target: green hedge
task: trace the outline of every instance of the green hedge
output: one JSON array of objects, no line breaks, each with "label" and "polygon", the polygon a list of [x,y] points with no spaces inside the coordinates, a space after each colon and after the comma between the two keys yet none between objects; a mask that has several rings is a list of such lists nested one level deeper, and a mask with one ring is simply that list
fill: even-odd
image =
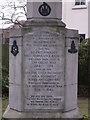
[{"label": "green hedge", "polygon": [[9,87],[9,48],[8,44],[3,44],[2,47],[2,91],[3,95],[8,95]]},{"label": "green hedge", "polygon": [[84,40],[84,41],[80,43],[79,48],[79,59],[78,57],[79,61],[78,65],[79,64],[78,76],[79,84],[80,85],[88,85],[89,74],[90,70],[89,72],[89,67],[90,57],[89,59],[90,53],[90,39],[88,39]]}]

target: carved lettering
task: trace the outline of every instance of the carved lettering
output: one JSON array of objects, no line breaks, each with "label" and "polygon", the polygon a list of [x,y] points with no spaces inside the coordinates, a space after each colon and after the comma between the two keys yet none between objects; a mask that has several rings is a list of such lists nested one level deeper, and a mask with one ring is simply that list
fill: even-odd
[{"label": "carved lettering", "polygon": [[53,33],[42,31],[39,33],[40,32],[36,33],[36,32],[32,34],[27,34],[24,39],[24,74],[24,83],[26,84],[25,95],[25,108],[26,110],[35,109],[41,109],[45,110],[51,109],[51,110],[55,109],[56,110],[61,108],[62,110],[63,108],[63,102],[64,104],[63,96],[64,92],[63,94],[64,74],[64,50],[63,41],[60,36],[60,35],[56,33]]}]

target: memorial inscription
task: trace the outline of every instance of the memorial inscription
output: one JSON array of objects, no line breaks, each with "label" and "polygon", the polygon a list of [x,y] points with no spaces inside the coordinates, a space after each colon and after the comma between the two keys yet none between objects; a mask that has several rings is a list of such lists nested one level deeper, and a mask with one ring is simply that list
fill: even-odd
[{"label": "memorial inscription", "polygon": [[63,109],[64,98],[63,94],[64,86],[64,47],[62,37],[61,35],[57,33],[53,33],[45,31],[41,31],[39,32],[29,33],[25,35],[24,40],[24,82],[26,86],[25,87],[25,110],[29,110],[31,109],[38,110],[36,109],[45,110],[58,110],[56,109],[60,110]]}]

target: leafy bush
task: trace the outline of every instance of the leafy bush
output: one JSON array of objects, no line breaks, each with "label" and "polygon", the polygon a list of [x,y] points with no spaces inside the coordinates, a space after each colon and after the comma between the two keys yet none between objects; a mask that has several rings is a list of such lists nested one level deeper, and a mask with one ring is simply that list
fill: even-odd
[{"label": "leafy bush", "polygon": [[79,85],[88,85],[89,73],[89,66],[90,62],[89,64],[90,60],[90,39],[88,39],[84,40],[81,44],[80,42],[79,49],[79,76],[78,74],[79,81]]},{"label": "leafy bush", "polygon": [[8,95],[9,91],[9,82],[8,69],[6,67],[2,67],[2,91],[3,95]]},{"label": "leafy bush", "polygon": [[2,91],[3,95],[8,95],[9,87],[9,46],[7,44],[3,44],[5,45],[2,45]]}]

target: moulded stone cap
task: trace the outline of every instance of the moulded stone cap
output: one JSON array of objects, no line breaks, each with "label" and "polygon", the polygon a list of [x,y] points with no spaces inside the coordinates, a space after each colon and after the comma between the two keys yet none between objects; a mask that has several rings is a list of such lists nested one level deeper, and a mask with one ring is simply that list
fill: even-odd
[{"label": "moulded stone cap", "polygon": [[66,37],[67,37],[71,38],[69,37],[73,38],[71,37],[79,38],[78,31],[79,30],[70,29],[66,29]]},{"label": "moulded stone cap", "polygon": [[15,28],[9,30],[10,32],[9,33],[9,37],[13,37],[18,36],[16,37],[22,36],[21,33],[21,29],[13,29]]},{"label": "moulded stone cap", "polygon": [[72,41],[76,42],[75,43],[76,48],[77,47],[79,42],[79,37],[78,30],[68,29],[66,29],[66,46],[69,47],[71,46]]},{"label": "moulded stone cap", "polygon": [[57,27],[57,26],[60,27],[64,27],[65,29],[66,25],[66,24],[60,20],[58,19],[33,19],[35,18],[31,19],[30,20],[25,22],[26,23],[22,26],[25,28],[26,27],[31,28],[33,26],[37,26],[41,27],[44,26]]},{"label": "moulded stone cap", "polygon": [[40,19],[41,18],[55,18],[56,20],[56,18],[61,20],[62,18],[62,3],[60,2],[45,2],[50,6],[51,10],[50,14],[46,16],[42,16],[39,11],[39,7],[43,4],[44,1],[40,2],[31,2],[28,0],[27,5],[27,19],[36,18]]}]

